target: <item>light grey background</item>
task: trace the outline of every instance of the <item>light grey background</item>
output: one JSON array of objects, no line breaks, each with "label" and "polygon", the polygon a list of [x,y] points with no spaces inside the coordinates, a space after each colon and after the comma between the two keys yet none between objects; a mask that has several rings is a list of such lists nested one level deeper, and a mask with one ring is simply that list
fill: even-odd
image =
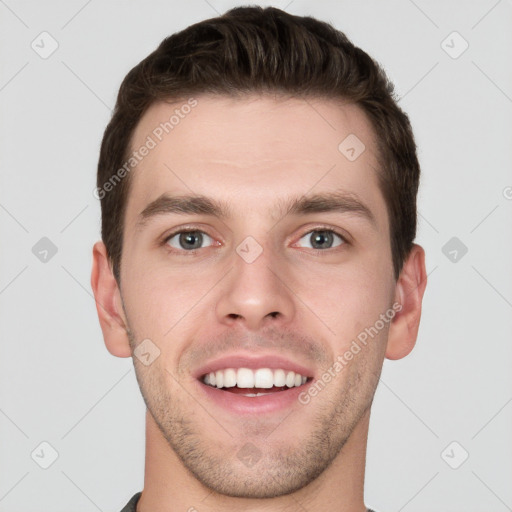
[{"label": "light grey background", "polygon": [[[169,34],[242,2],[213,0],[169,1],[28,1],[0,0],[0,174],[0,314],[1,326],[0,397],[0,512],[119,511],[133,493],[142,489],[144,462],[144,408],[130,359],[115,359],[104,347],[89,283],[92,245],[99,237],[100,203],[92,196],[100,141],[123,76]],[[325,1],[277,0],[271,4],[295,14],[310,14],[331,22],[381,63],[394,83],[415,130],[423,173],[419,203],[420,219],[418,240],[426,249],[429,278],[417,347],[401,361],[386,361],[374,403],[369,436],[365,502],[380,512],[446,511],[485,512],[512,510],[512,340],[512,171],[512,5],[510,1]],[[48,237],[59,251],[43,263],[31,250],[42,237]],[[45,60],[31,47],[32,41],[40,53],[52,48],[45,30],[58,42],[58,49]],[[456,246],[441,250],[455,236],[469,249],[465,256]],[[48,442],[59,456],[47,470],[39,467],[52,461],[52,449],[39,443]],[[456,470],[461,461],[466,450],[470,457]],[[455,59],[466,41],[470,47]]]}]

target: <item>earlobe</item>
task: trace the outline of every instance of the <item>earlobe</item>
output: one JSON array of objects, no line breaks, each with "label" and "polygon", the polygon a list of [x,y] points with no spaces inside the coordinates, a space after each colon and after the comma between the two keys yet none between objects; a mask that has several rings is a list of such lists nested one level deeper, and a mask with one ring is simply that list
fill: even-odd
[{"label": "earlobe", "polygon": [[388,340],[385,357],[394,360],[403,358],[411,352],[416,342],[420,322],[422,302],[427,280],[425,265],[425,254],[423,248],[414,243],[412,248],[404,264],[396,285],[395,300],[401,304],[401,309],[396,314],[391,323],[388,335]]},{"label": "earlobe", "polygon": [[106,249],[105,245],[101,242],[97,242],[94,246],[93,251],[93,262],[91,276],[91,283],[96,303],[96,307],[100,324],[103,334],[105,344],[110,353],[118,357],[131,357],[131,351],[128,337],[126,320],[122,306],[120,293],[118,284],[113,274]]}]

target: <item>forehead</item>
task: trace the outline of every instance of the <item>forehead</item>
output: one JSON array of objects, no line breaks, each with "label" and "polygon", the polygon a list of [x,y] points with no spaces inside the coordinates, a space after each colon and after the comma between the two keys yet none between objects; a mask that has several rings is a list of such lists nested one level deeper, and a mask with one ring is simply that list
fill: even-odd
[{"label": "forehead", "polygon": [[[338,190],[342,190],[355,195],[378,210],[385,207],[378,185],[376,145],[374,132],[365,114],[358,106],[320,98],[311,99],[285,98],[256,95],[234,98],[222,96],[204,95],[170,103],[160,102],[152,105],[138,124],[132,139],[131,150],[145,153],[131,173],[131,183],[127,209],[128,215],[135,215],[143,210],[145,206],[163,194],[195,194],[219,198],[247,211],[269,210],[271,202],[278,202],[284,197]],[[150,149],[140,151],[144,146]]]}]

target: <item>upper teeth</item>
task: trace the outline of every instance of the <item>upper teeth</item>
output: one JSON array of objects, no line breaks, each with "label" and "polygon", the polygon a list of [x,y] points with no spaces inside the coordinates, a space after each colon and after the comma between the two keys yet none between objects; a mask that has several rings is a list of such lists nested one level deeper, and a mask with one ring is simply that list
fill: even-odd
[{"label": "upper teeth", "polygon": [[280,387],[286,386],[290,388],[296,386],[300,386],[306,382],[307,377],[292,371],[287,371],[280,369],[261,368],[254,370],[247,368],[228,368],[207,374],[203,378],[203,383],[220,388],[225,387],[227,388],[236,386],[240,388],[272,388],[273,386]]}]

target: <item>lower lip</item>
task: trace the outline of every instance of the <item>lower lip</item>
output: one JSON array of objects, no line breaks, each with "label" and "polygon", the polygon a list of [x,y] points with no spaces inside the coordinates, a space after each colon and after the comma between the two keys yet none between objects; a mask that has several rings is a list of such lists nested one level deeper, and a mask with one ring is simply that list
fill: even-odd
[{"label": "lower lip", "polygon": [[[292,406],[293,404],[298,403],[298,398],[300,394],[306,391],[311,383],[309,380],[305,384],[298,387],[294,387],[284,391],[279,391],[260,396],[250,397],[244,395],[222,390],[205,384],[198,380],[199,387],[209,400],[229,411],[236,414],[246,415],[263,414],[281,411]],[[252,392],[250,388],[246,392],[248,393]]]}]

